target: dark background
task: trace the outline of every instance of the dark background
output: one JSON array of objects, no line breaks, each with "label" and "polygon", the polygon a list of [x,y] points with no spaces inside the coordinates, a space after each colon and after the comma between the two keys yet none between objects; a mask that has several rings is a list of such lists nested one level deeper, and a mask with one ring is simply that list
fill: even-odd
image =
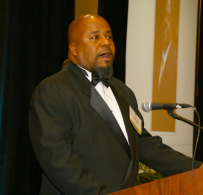
[{"label": "dark background", "polygon": [[[67,31],[69,23],[74,19],[74,0],[1,0],[0,3],[0,96],[0,195],[13,194],[18,195],[35,195],[39,194],[41,179],[41,170],[37,162],[33,153],[29,137],[28,123],[29,103],[30,99],[35,87],[45,78],[61,70],[63,61],[67,58],[68,47],[67,40]],[[116,57],[114,63],[114,76],[125,82],[125,60],[127,20],[128,4],[128,0],[99,0],[98,14],[104,17],[109,23],[112,29],[116,48]],[[199,42],[197,61],[197,70],[196,105],[202,119],[203,117],[203,104],[201,100],[203,99],[203,77],[201,77],[203,70],[202,64],[203,60],[203,51],[201,48],[203,45],[203,40],[200,36]],[[203,136],[201,136],[201,140],[199,144],[196,157],[198,160],[203,161],[202,149],[203,147]],[[203,31],[201,25],[200,31],[200,35]]]},{"label": "dark background", "polygon": [[[14,194],[15,195],[35,195],[39,194],[41,179],[41,170],[35,158],[31,145],[29,137],[28,121],[29,105],[30,99],[35,87],[45,78],[61,70],[63,61],[67,58],[68,49],[67,36],[67,30],[70,23],[74,18],[75,2],[73,0],[2,0],[0,2],[0,84],[0,195]],[[114,64],[115,76],[125,82],[125,50],[127,23],[128,1],[124,0],[115,1],[111,0],[99,0],[99,6],[98,13],[106,19],[111,25],[114,36],[114,41],[117,49]]]},{"label": "dark background", "polygon": [[[195,94],[195,106],[197,109],[199,113],[200,117],[201,120],[202,122],[203,121],[203,25],[201,21],[201,18],[203,18],[203,9],[202,0],[199,0],[199,7],[198,20],[197,39],[197,46],[196,65],[196,76],[195,89],[196,87]],[[201,131],[197,149],[196,154],[196,159],[202,162],[203,162],[203,131]],[[194,144],[195,146],[197,135],[197,128],[194,128]],[[197,117],[195,114],[194,119],[197,124]],[[201,123],[201,127],[203,123],[201,122]]]}]

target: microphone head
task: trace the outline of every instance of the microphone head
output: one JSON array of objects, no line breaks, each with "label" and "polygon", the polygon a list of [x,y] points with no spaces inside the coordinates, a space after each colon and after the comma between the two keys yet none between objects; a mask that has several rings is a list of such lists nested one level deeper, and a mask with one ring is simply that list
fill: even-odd
[{"label": "microphone head", "polygon": [[151,110],[151,101],[149,100],[145,101],[144,101],[141,106],[143,111],[148,112],[152,111]]}]

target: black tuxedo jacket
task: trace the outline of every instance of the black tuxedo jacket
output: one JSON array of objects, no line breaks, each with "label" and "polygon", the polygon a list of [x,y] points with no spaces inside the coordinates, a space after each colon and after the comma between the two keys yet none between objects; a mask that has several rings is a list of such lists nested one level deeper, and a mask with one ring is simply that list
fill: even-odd
[{"label": "black tuxedo jacket", "polygon": [[[105,194],[134,186],[138,170],[139,160],[152,168],[166,175],[171,175],[182,172],[187,171],[191,169],[191,159],[175,151],[163,144],[160,137],[152,137],[144,128],[144,123],[141,115],[138,109],[136,99],[133,93],[128,87],[118,80],[114,78],[111,79],[111,87],[120,107],[123,116],[129,139],[130,147],[127,143],[113,115],[106,104],[89,81],[77,66],[70,62],[67,68],[48,78],[39,84],[34,93],[31,101],[30,110],[30,135],[35,153],[43,171],[43,176],[41,190],[40,194],[55,195],[61,194],[72,195],[84,194],[88,195]],[[140,136],[130,123],[129,116],[129,104],[141,119],[143,123],[142,137]],[[194,166],[199,167],[202,163],[196,162]]]}]

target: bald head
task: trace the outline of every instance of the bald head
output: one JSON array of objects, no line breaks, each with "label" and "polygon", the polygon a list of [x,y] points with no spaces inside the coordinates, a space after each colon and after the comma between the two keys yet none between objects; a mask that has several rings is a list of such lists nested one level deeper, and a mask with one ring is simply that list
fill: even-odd
[{"label": "bald head", "polygon": [[69,49],[68,58],[74,63],[90,71],[96,66],[94,65],[106,67],[112,65],[115,53],[115,47],[113,41],[111,29],[107,21],[103,18],[97,15],[84,15],[74,20],[69,26],[68,31],[68,35]]},{"label": "bald head", "polygon": [[107,21],[103,18],[97,15],[87,14],[89,15],[84,15],[77,18],[70,23],[68,30],[68,43],[73,42],[75,42],[83,29],[84,29],[84,25],[89,24],[93,21],[97,19],[102,20],[106,22]]}]

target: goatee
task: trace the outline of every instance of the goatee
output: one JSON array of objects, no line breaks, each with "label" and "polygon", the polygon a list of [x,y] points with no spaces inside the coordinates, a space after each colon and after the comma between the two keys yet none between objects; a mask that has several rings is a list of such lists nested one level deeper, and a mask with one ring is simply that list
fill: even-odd
[{"label": "goatee", "polygon": [[101,67],[97,65],[96,64],[93,68],[92,66],[91,72],[95,74],[101,78],[106,79],[110,79],[113,75],[113,63],[111,66],[105,67]]}]

